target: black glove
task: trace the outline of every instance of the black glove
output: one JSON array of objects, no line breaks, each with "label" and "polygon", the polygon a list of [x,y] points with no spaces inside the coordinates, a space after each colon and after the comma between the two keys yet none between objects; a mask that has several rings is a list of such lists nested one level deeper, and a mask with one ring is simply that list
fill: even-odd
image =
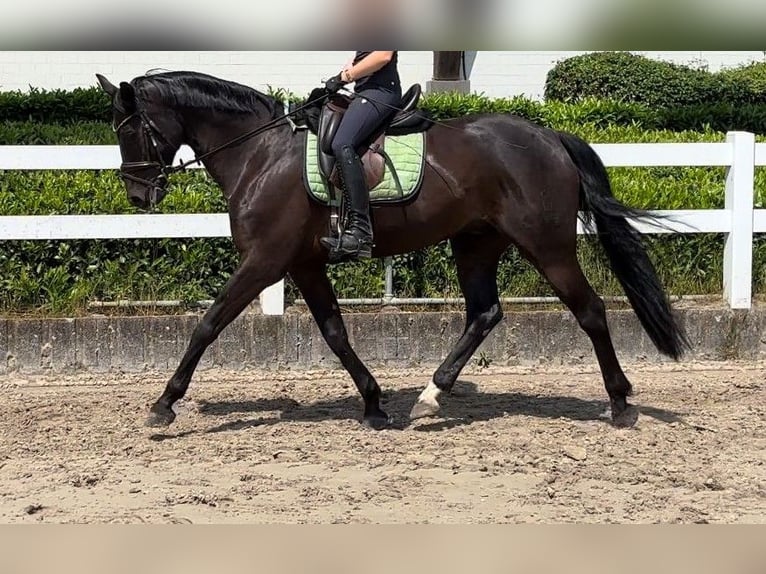
[{"label": "black glove", "polygon": [[316,102],[318,106],[323,103],[321,100],[329,95],[328,90],[324,87],[317,87],[312,90],[308,97],[307,102]]},{"label": "black glove", "polygon": [[325,87],[329,94],[333,94],[337,92],[342,87],[347,84],[341,78],[341,74],[336,74],[338,75],[332,77],[325,82]]}]

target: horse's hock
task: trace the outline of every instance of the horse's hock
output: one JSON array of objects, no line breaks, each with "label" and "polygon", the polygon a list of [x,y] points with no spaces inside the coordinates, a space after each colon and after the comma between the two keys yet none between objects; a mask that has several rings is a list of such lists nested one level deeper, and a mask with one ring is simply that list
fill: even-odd
[{"label": "horse's hock", "polygon": [[[0,373],[63,373],[79,371],[107,372],[174,371],[201,315],[178,315],[122,317],[93,316],[69,319],[0,318]],[[294,370],[341,368],[340,363],[327,346],[309,313],[297,308],[282,316],[268,316],[252,312],[243,314],[227,328],[204,355],[200,369],[222,368],[228,370],[289,368]],[[347,314],[345,320],[351,342],[361,359],[372,367],[437,367],[463,332],[465,316],[460,312],[388,312]],[[470,367],[536,364],[597,364],[591,343],[567,310],[509,311],[474,356]],[[678,310],[693,347],[686,359],[710,360],[759,359],[766,356],[766,308],[756,305],[748,312],[702,307]],[[631,310],[608,310],[609,326],[619,357],[628,362],[667,362],[656,351]]]}]

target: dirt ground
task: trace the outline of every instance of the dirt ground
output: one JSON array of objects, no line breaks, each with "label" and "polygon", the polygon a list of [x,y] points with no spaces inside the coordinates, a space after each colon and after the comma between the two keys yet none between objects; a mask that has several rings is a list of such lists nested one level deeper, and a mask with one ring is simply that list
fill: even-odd
[{"label": "dirt ground", "polygon": [[142,426],[148,406],[163,388],[165,377],[125,375],[21,378],[17,375],[0,377],[0,522],[295,523],[655,522],[766,523],[766,370],[761,364],[713,363],[668,367],[635,366],[625,369],[634,384],[641,416],[634,430],[616,430],[601,418],[607,402],[597,370],[536,368],[489,369],[464,375],[451,396],[442,397],[443,418],[407,423],[407,415],[430,372],[377,372],[386,396],[384,406],[397,420],[395,428],[377,433],[358,424],[360,405],[355,389],[344,372],[289,375],[199,372],[173,426],[162,432]]}]

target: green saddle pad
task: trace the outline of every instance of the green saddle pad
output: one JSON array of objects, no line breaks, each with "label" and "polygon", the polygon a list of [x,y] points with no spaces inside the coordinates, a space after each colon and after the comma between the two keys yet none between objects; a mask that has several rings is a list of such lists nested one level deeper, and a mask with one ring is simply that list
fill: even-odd
[{"label": "green saddle pad", "polygon": [[[387,162],[384,168],[384,175],[382,181],[370,191],[370,197],[371,203],[392,203],[411,199],[418,191],[422,181],[425,163],[425,133],[416,133],[400,136],[386,136],[384,146],[385,153],[390,157],[401,185],[403,196],[399,191]],[[318,160],[318,151],[317,136],[307,131],[306,135],[305,172],[305,181],[309,194],[322,203],[329,204],[330,196],[321,175]]]}]

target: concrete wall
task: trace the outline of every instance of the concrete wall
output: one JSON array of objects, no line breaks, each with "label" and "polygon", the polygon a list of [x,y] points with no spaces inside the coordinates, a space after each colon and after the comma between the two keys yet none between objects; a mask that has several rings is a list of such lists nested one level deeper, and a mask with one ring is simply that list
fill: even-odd
[{"label": "concrete wall", "polygon": [[[197,315],[152,317],[90,317],[71,319],[0,319],[0,373],[34,373],[174,371],[199,320]],[[249,313],[238,318],[207,351],[199,368],[252,369],[269,370],[339,368],[340,364],[324,342],[312,318],[307,314],[293,312],[281,317]],[[345,315],[345,320],[354,349],[370,367],[433,368],[441,362],[462,333],[464,317],[461,313],[424,313],[383,312]],[[483,353],[496,366],[527,364],[596,364],[590,343],[568,311],[509,312],[477,353],[474,362]],[[745,313],[721,309],[692,309],[679,311],[694,346],[691,358],[712,360],[736,358],[757,359],[766,357],[766,311],[757,308]],[[661,360],[630,310],[610,310],[608,316],[615,345],[621,360],[628,362]]]},{"label": "concrete wall", "polygon": [[[92,51],[86,52],[48,51],[0,51],[0,90],[26,90],[31,86],[48,89],[95,86],[95,73],[101,73],[113,80],[126,81],[153,68],[188,69],[207,73],[263,89],[268,85],[286,88],[300,94],[307,93],[323,79],[334,74],[350,56],[350,52],[292,51],[224,51],[220,52],[192,51],[145,52],[137,51]],[[583,52],[567,51],[478,51],[470,74],[473,91],[496,97],[524,94],[534,97],[541,96],[547,71],[559,60]],[[707,64],[711,70],[764,60],[763,51],[680,51],[676,52],[637,52],[651,57],[682,63]],[[424,85],[431,76],[433,55],[431,51],[402,51],[400,70],[403,82],[408,84],[419,82]]]}]

